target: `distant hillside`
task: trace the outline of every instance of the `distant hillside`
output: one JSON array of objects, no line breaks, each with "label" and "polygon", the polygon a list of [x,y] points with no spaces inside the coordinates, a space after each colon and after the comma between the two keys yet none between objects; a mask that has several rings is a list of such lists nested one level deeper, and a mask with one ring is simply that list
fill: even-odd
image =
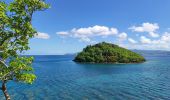
[{"label": "distant hillside", "polygon": [[78,53],[74,60],[76,62],[81,62],[98,63],[140,63],[145,61],[145,58],[139,54],[136,53],[126,49],[118,46],[118,45],[113,44],[104,42],[100,43],[99,43],[92,46],[90,45],[85,48],[84,48],[82,52]]},{"label": "distant hillside", "polygon": [[169,55],[170,57],[170,51],[156,50],[132,50],[132,51],[142,55],[145,56],[165,56]]}]

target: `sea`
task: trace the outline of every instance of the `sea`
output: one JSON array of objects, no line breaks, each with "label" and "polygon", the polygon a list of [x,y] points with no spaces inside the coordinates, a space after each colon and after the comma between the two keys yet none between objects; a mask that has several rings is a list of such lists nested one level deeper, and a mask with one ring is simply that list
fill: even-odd
[{"label": "sea", "polygon": [[[135,64],[87,64],[77,63],[72,61],[76,55],[33,55],[35,59],[33,64],[35,75],[36,73],[37,79],[32,85],[20,83],[16,83],[11,81],[7,83],[8,91],[11,97],[11,100],[170,100],[170,52],[166,51],[134,51],[139,53],[145,57],[147,61],[143,63]],[[2,92],[0,92],[0,100],[5,100]]]}]

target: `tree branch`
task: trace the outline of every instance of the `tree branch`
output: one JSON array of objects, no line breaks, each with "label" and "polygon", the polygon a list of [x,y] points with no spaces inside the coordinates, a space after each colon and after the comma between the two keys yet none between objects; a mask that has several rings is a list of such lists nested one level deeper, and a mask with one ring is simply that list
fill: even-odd
[{"label": "tree branch", "polygon": [[6,67],[10,67],[2,60],[0,60],[0,63],[4,65]]}]

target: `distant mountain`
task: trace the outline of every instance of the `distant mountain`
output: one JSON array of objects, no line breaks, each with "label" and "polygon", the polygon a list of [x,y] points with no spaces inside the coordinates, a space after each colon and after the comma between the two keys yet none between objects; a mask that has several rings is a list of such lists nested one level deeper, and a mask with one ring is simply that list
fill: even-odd
[{"label": "distant mountain", "polygon": [[145,61],[145,58],[139,54],[124,48],[120,47],[117,45],[109,43],[103,42],[101,43],[99,43],[94,45],[90,45],[85,48],[84,48],[82,52],[78,53],[74,60],[76,62],[82,62],[99,63],[140,63]]},{"label": "distant mountain", "polygon": [[156,50],[132,50],[132,51],[140,54],[144,56],[159,56],[170,55],[170,51]]}]

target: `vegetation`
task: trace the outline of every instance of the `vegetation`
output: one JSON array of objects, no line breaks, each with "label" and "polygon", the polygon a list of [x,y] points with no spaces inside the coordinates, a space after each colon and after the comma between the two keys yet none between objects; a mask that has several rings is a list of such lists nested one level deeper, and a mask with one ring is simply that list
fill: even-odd
[{"label": "vegetation", "polygon": [[33,57],[27,57],[19,56],[20,53],[24,51],[29,49],[29,39],[35,36],[36,32],[31,23],[33,13],[36,11],[44,10],[50,6],[43,1],[45,0],[12,0],[12,1],[7,3],[6,0],[0,0],[0,80],[2,84],[1,88],[6,98],[6,100],[10,100],[10,96],[7,92],[6,83],[10,81],[21,82],[27,83],[31,84],[36,78],[35,74],[34,76],[32,65]]},{"label": "vegetation", "polygon": [[74,61],[77,62],[81,62],[98,63],[138,63],[143,62],[145,61],[144,57],[143,57],[140,55],[136,53],[126,49],[110,43],[103,42],[92,46],[90,45],[83,49],[83,51],[79,53],[78,54],[75,58]]}]

